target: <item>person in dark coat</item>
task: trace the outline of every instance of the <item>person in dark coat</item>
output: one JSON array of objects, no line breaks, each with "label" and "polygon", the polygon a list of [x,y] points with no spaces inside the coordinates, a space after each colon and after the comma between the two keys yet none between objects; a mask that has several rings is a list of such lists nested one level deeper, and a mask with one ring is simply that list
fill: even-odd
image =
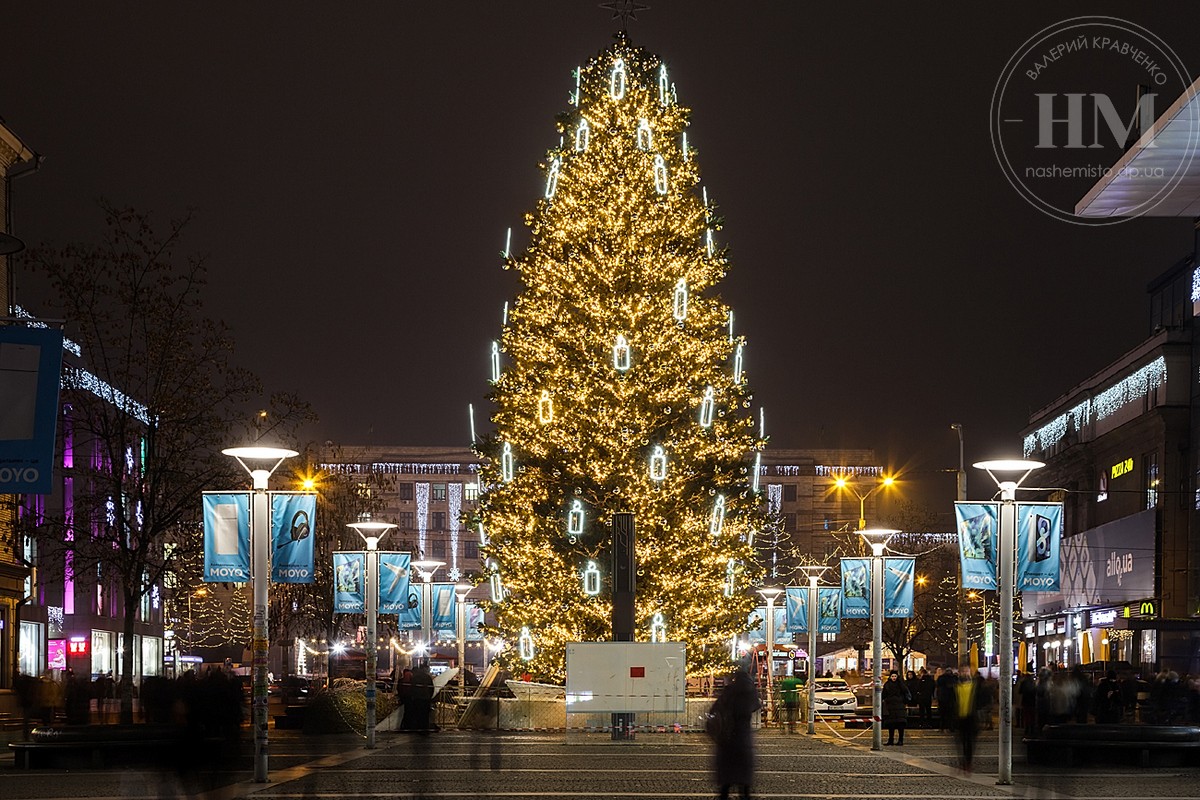
[{"label": "person in dark coat", "polygon": [[935,680],[923,666],[916,681],[917,689],[913,696],[915,702],[919,708],[919,718],[921,727],[932,728],[932,715],[931,711],[935,692]]},{"label": "person in dark coat", "polygon": [[952,669],[946,667],[936,679],[936,696],[939,712],[940,730],[945,731],[953,728],[957,716],[955,701],[956,697],[957,677]]},{"label": "person in dark coat", "polygon": [[754,745],[751,724],[752,716],[761,706],[758,694],[748,672],[743,668],[739,668],[713,704],[711,713],[715,721],[714,739],[715,743],[714,767],[717,784],[720,788],[720,799],[727,800],[734,785],[741,786],[741,798],[749,798],[753,775],[754,759]]},{"label": "person in dark coat", "polygon": [[400,725],[400,730],[412,730],[412,721],[415,714],[413,708],[412,693],[413,669],[405,667],[394,685],[397,705],[403,709]]},{"label": "person in dark coat", "polygon": [[[882,689],[882,725],[888,729],[888,739],[885,745],[896,745],[903,746],[907,715],[907,705],[911,698],[907,686],[899,678],[897,670],[892,670]],[[895,732],[899,730],[899,741],[895,741]]]},{"label": "person in dark coat", "polygon": [[1095,690],[1091,702],[1095,719],[1098,724],[1113,724],[1121,722],[1123,711],[1123,704],[1121,687],[1116,678],[1116,670],[1108,670],[1104,679],[1100,681]]},{"label": "person in dark coat", "polygon": [[[413,712],[413,717],[410,729],[427,736],[430,729],[429,717],[434,693],[434,687],[431,672],[427,663],[422,663],[413,674],[411,693],[411,708]],[[406,708],[406,718],[408,713]]]}]

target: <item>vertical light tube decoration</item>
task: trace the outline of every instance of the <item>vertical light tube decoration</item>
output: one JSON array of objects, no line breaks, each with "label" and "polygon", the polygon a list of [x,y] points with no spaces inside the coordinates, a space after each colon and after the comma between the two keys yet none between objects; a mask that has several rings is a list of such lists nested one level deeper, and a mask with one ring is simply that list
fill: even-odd
[{"label": "vertical light tube decoration", "polygon": [[659,481],[665,480],[667,471],[667,457],[661,445],[655,445],[653,452],[649,460],[649,475],[652,480]]},{"label": "vertical light tube decoration", "polygon": [[705,236],[706,254],[708,258],[712,258],[715,251],[715,245],[711,228],[707,228]]},{"label": "vertical light tube decoration", "polygon": [[726,579],[725,596],[730,597],[734,596],[736,585],[736,561],[730,558],[727,563],[726,574]]},{"label": "vertical light tube decoration", "polygon": [[755,460],[753,470],[752,489],[754,493],[759,493],[760,487],[761,459],[762,455],[761,451],[755,453]]},{"label": "vertical light tube decoration", "polygon": [[714,387],[709,385],[706,389],[702,399],[699,416],[699,424],[706,429],[712,425],[715,407]]},{"label": "vertical light tube decoration", "polygon": [[545,198],[548,200],[553,199],[556,191],[561,165],[561,159],[557,156],[550,164],[545,192]]},{"label": "vertical light tube decoration", "polygon": [[710,535],[717,537],[721,536],[726,510],[726,499],[724,494],[718,494],[715,500],[711,514],[710,521]]},{"label": "vertical light tube decoration", "polygon": [[448,521],[450,532],[450,567],[448,573],[449,579],[454,582],[458,581],[461,576],[461,572],[457,565],[457,559],[459,547],[459,540],[460,520],[462,507],[463,487],[462,483],[449,483],[448,488]]},{"label": "vertical light tube decoration", "polygon": [[533,660],[535,654],[534,641],[528,627],[522,627],[519,639],[519,650],[520,658],[525,661],[529,661]]},{"label": "vertical light tube decoration", "polygon": [[681,277],[677,282],[674,289],[673,298],[673,306],[672,311],[674,319],[679,322],[685,321],[687,315],[688,305],[688,292],[686,279]]},{"label": "vertical light tube decoration", "polygon": [[494,340],[491,344],[491,354],[490,358],[491,370],[491,377],[492,383],[498,382],[501,376],[499,342]]},{"label": "vertical light tube decoration", "polygon": [[661,611],[654,614],[651,623],[651,642],[658,643],[664,643],[667,641],[666,636],[666,628],[664,619]]},{"label": "vertical light tube decoration", "polygon": [[661,155],[656,155],[654,165],[654,175],[655,189],[659,195],[666,195],[669,189],[668,174],[665,161]]},{"label": "vertical light tube decoration", "polygon": [[505,595],[498,565],[494,560],[489,559],[488,565],[489,569],[489,581],[490,597],[493,602],[503,602]]},{"label": "vertical light tube decoration", "polygon": [[590,132],[589,124],[586,118],[581,118],[575,133],[575,143],[574,148],[576,152],[583,152],[587,151],[589,142]]},{"label": "vertical light tube decoration", "polygon": [[503,483],[507,483],[513,481],[513,473],[514,459],[510,442],[505,441],[503,445],[501,457],[501,474]]},{"label": "vertical light tube decoration", "polygon": [[548,390],[542,389],[540,395],[538,409],[538,414],[539,422],[544,425],[553,421],[554,415],[553,401]]},{"label": "vertical light tube decoration", "polygon": [[735,384],[741,384],[744,370],[744,359],[743,355],[744,347],[744,343],[739,343],[735,351],[733,377]]},{"label": "vertical light tube decoration", "polygon": [[630,347],[626,339],[623,335],[618,334],[613,349],[613,363],[615,369],[622,372],[626,371],[630,368],[631,360],[631,352]]},{"label": "vertical light tube decoration", "polygon": [[584,594],[590,596],[598,596],[601,590],[601,575],[595,561],[589,560],[582,574],[582,582]]},{"label": "vertical light tube decoration", "polygon": [[637,130],[637,145],[640,150],[648,150],[652,149],[652,132],[648,118],[641,118]]},{"label": "vertical light tube decoration", "polygon": [[623,59],[618,58],[615,62],[610,77],[610,97],[614,100],[621,100],[624,96],[626,88],[626,70],[625,63]]},{"label": "vertical light tube decoration", "polygon": [[567,515],[567,535],[573,539],[583,535],[584,527],[585,513],[580,500],[575,498],[572,503],[571,507]]},{"label": "vertical light tube decoration", "polygon": [[669,84],[667,74],[667,70],[665,64],[661,64],[659,70],[658,81],[660,105],[667,106],[669,101]]}]

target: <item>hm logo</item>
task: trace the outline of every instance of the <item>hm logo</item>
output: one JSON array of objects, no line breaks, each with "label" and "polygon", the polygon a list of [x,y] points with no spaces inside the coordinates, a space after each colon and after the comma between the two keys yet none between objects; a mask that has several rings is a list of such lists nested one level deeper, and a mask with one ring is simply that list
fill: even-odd
[{"label": "hm logo", "polygon": [[[1104,93],[1038,93],[1038,149],[1081,149],[1106,147],[1101,142],[1101,121],[1118,145],[1124,147],[1132,143],[1132,139],[1150,129],[1155,120],[1154,105],[1156,94],[1147,92],[1139,96],[1136,107],[1128,125],[1124,124],[1111,99]],[[1084,144],[1084,130],[1088,115],[1091,122],[1091,142]],[[1066,144],[1056,143],[1055,132],[1062,130],[1065,125]],[[1066,116],[1054,116],[1065,111]],[[1090,115],[1085,106],[1090,104]],[[1156,147],[1152,141],[1147,147]]]}]

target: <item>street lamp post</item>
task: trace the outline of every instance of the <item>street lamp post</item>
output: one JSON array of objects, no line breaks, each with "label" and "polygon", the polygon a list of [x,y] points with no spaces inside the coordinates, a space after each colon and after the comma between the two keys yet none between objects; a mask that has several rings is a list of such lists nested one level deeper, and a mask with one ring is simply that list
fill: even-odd
[{"label": "street lamp post", "polygon": [[891,476],[883,477],[879,483],[865,493],[860,493],[846,477],[842,476],[835,480],[834,485],[837,489],[850,491],[860,501],[860,511],[858,525],[858,531],[866,529],[865,510],[865,501],[882,488],[891,487],[895,482],[895,478]]},{"label": "street lamp post", "polygon": [[[1032,471],[1045,466],[1043,462],[1023,460],[995,460],[974,463],[974,467],[986,471],[1000,489],[998,559],[998,584],[1000,628],[999,633],[999,682],[1000,704],[998,785],[1012,785],[1012,742],[1011,737],[1012,719],[1013,629],[1012,625],[1015,584],[1016,490]],[[1017,481],[997,478],[997,473],[1004,475],[1021,475]]]},{"label": "street lamp post", "polygon": [[422,643],[427,661],[432,650],[432,595],[431,584],[436,570],[445,565],[445,562],[436,560],[423,559],[411,561],[411,567],[416,570],[422,579],[421,626]]},{"label": "street lamp post", "polygon": [[457,621],[456,619],[458,668],[459,668],[458,683],[459,695],[458,699],[461,704],[465,696],[465,648],[466,626],[466,603],[468,595],[472,587],[466,584],[455,585]]},{"label": "street lamp post", "polygon": [[[297,456],[298,452],[290,449],[264,446],[226,448],[222,453],[234,458],[252,478],[251,545],[252,560],[251,565],[253,604],[252,635],[252,724],[254,731],[254,781],[264,783],[268,780],[268,694],[267,662],[269,645],[268,634],[268,617],[269,499],[267,493],[269,478],[286,458]],[[270,468],[252,468],[247,462],[266,464],[274,462]]]},{"label": "street lamp post", "polygon": [[882,704],[882,632],[883,608],[883,554],[889,540],[900,531],[892,529],[859,530],[860,534],[872,548],[871,573],[871,612],[873,636],[873,653],[872,750],[882,750],[881,708]]},{"label": "street lamp post", "polygon": [[[964,591],[963,583],[962,566],[960,562],[957,566],[958,587],[957,592],[956,625],[956,640],[958,659],[959,664],[964,663],[967,656],[967,636],[966,631],[967,625],[963,600]],[[966,501],[966,477],[964,455],[964,447],[963,426],[959,423],[953,423],[949,427],[957,433],[959,446],[959,461],[956,485],[956,500],[960,502]]]},{"label": "street lamp post", "polygon": [[367,550],[366,578],[364,587],[367,630],[366,639],[365,690],[366,749],[375,749],[376,719],[377,628],[379,586],[378,543],[396,525],[389,523],[366,520],[346,525],[358,533],[364,540]]},{"label": "street lamp post", "polygon": [[776,587],[763,587],[757,591],[765,598],[767,605],[766,636],[767,660],[767,675],[768,713],[769,719],[778,722],[775,698],[773,690],[774,650],[774,603],[776,599],[784,590]]},{"label": "street lamp post", "polygon": [[821,574],[826,571],[827,567],[821,566],[805,566],[800,568],[807,578],[809,587],[808,596],[808,617],[807,621],[808,631],[808,652],[809,674],[807,697],[807,731],[809,735],[815,735],[815,715],[816,659],[818,636],[818,616],[817,612],[818,594],[818,580]]}]

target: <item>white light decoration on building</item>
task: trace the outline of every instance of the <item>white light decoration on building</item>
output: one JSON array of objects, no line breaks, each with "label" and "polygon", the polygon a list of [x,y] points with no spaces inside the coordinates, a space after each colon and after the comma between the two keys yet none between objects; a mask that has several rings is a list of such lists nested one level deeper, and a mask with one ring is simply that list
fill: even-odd
[{"label": "white light decoration on building", "polygon": [[490,357],[491,373],[491,379],[494,384],[499,381],[501,372],[500,359],[499,342],[494,340],[491,344],[491,353]]},{"label": "white light decoration on building", "polygon": [[667,471],[667,457],[661,445],[656,445],[649,460],[649,475],[652,480],[660,481],[665,480]]},{"label": "white light decoration on building", "polygon": [[626,86],[626,67],[623,59],[618,58],[615,62],[610,77],[610,97],[615,100],[620,100],[624,97]]},{"label": "white light decoration on building", "polygon": [[493,560],[488,560],[490,597],[493,602],[502,602],[505,596],[500,573],[498,566]]},{"label": "white light decoration on building", "polygon": [[699,424],[706,429],[712,425],[714,415],[715,405],[714,387],[710,385],[706,388],[701,404],[699,415]]},{"label": "white light decoration on building", "polygon": [[513,481],[513,468],[514,460],[511,445],[507,440],[503,445],[501,457],[501,471],[502,481],[506,483]]},{"label": "white light decoration on building", "polygon": [[585,519],[585,513],[580,499],[574,499],[567,515],[567,532],[570,537],[578,537],[583,535]]},{"label": "white light decoration on building", "polygon": [[730,558],[727,563],[726,576],[726,583],[724,593],[726,597],[733,597],[736,589],[736,561]]},{"label": "white light decoration on building", "polygon": [[762,407],[760,407],[760,439],[765,439],[765,409]]},{"label": "white light decoration on building", "polygon": [[666,65],[661,63],[658,76],[659,94],[660,104],[664,106],[668,104],[670,97],[670,85],[668,79]]},{"label": "white light decoration on building", "polygon": [[658,194],[662,195],[666,195],[669,189],[667,169],[664,158],[660,155],[656,155],[654,165],[654,175],[655,187]]},{"label": "white light decoration on building", "polygon": [[520,658],[525,661],[529,661],[533,660],[535,654],[534,641],[528,627],[522,627],[518,641]]},{"label": "white light decoration on building", "polygon": [[681,277],[678,280],[674,288],[672,310],[673,316],[676,321],[682,322],[686,319],[688,307],[688,292],[686,279]]},{"label": "white light decoration on building", "polygon": [[768,508],[768,514],[772,515],[780,513],[782,500],[782,484],[769,484],[767,488]]},{"label": "white light decoration on building", "polygon": [[115,500],[110,496],[107,497],[105,506],[106,510],[106,521],[109,527],[115,526],[116,517],[115,508]]},{"label": "white light decoration on building", "polygon": [[157,610],[160,608],[161,600],[160,590],[158,585],[154,584],[151,588],[150,596],[152,609]]},{"label": "white light decoration on building", "polygon": [[447,512],[450,534],[450,567],[447,574],[451,582],[457,582],[462,575],[457,563],[459,547],[459,538],[460,520],[462,508],[463,488],[462,483],[448,483],[447,492],[448,507]]},{"label": "white light decoration on building", "polygon": [[641,118],[637,130],[637,144],[639,149],[644,150],[648,150],[652,149],[652,132],[648,118]]},{"label": "white light decoration on building", "polygon": [[477,439],[476,432],[473,404],[469,403],[468,406],[469,419],[470,435],[470,440],[473,445]]},{"label": "white light decoration on building", "polygon": [[714,254],[715,248],[712,229],[708,228],[705,235],[706,243],[706,253],[708,258],[712,258]]},{"label": "white light decoration on building", "polygon": [[507,326],[507,321],[509,309],[509,302],[505,301],[503,305],[502,312],[502,328]]},{"label": "white light decoration on building", "polygon": [[739,343],[735,351],[733,378],[735,384],[742,384],[743,372],[743,355],[744,343]]},{"label": "white light decoration on building", "polygon": [[666,628],[662,613],[658,612],[653,615],[650,627],[650,638],[651,642],[660,643],[666,642]]},{"label": "white light decoration on building", "polygon": [[1095,396],[1081,402],[1025,437],[1023,444],[1023,453],[1027,457],[1040,451],[1046,451],[1060,442],[1069,430],[1080,431],[1094,420],[1099,421],[1115,414],[1128,404],[1141,401],[1150,393],[1161,387],[1167,380],[1167,370],[1164,356],[1160,356],[1153,361],[1145,365]]},{"label": "white light decoration on building", "polygon": [[428,520],[428,509],[431,483],[425,482],[416,482],[414,487],[415,491],[416,511],[416,520],[418,528],[418,550],[422,557],[426,557],[426,539]]},{"label": "white light decoration on building", "polygon": [[732,309],[730,309],[727,316],[728,326],[728,340],[733,343],[734,340],[734,313]]},{"label": "white light decoration on building", "polygon": [[553,421],[554,413],[553,401],[548,390],[542,389],[540,395],[538,407],[538,416],[540,424],[548,424]]},{"label": "white light decoration on building", "polygon": [[582,587],[584,595],[593,596],[597,596],[601,590],[601,574],[597,566],[595,561],[589,560],[586,567],[582,573]]},{"label": "white light decoration on building", "polygon": [[552,199],[556,191],[561,163],[561,159],[557,157],[550,164],[545,192],[545,199]]},{"label": "white light decoration on building", "polygon": [[576,130],[574,148],[576,152],[585,152],[588,148],[590,133],[589,125],[587,119],[581,118]]},{"label": "white light decoration on building", "polygon": [[702,200],[706,225],[710,220],[710,215],[709,204],[706,187],[702,187]]},{"label": "white light decoration on building", "polygon": [[[20,305],[14,305],[13,310],[14,316],[27,321],[25,324],[29,327],[38,328],[48,328],[49,326],[45,323],[34,319],[30,313]],[[63,349],[71,353],[77,357],[81,357],[81,348],[79,344],[64,336],[63,341]]]},{"label": "white light decoration on building", "polygon": [[300,675],[308,675],[307,654],[307,647],[304,639],[298,637],[296,640],[297,645],[296,650],[297,654],[296,659],[296,673]]},{"label": "white light decoration on building", "polygon": [[714,537],[718,537],[721,535],[726,512],[726,497],[722,494],[718,494],[714,502],[710,517],[710,534]]},{"label": "white light decoration on building", "polygon": [[612,352],[614,369],[622,372],[626,371],[630,368],[631,360],[631,352],[629,344],[623,335],[618,334]]},{"label": "white light decoration on building", "polygon": [[125,465],[128,473],[133,473],[135,466],[135,461],[133,449],[132,445],[127,445],[125,451]]},{"label": "white light decoration on building", "polygon": [[1193,303],[1200,302],[1200,266],[1193,270],[1191,298]]},{"label": "white light decoration on building", "polygon": [[46,606],[48,627],[53,631],[61,631],[64,623],[64,607],[60,606]]},{"label": "white light decoration on building", "polygon": [[690,161],[690,156],[687,139],[687,134],[685,130],[681,136],[681,151],[684,162]]},{"label": "white light decoration on building", "polygon": [[755,453],[755,460],[753,470],[752,489],[756,494],[760,489],[761,461],[761,451]]},{"label": "white light decoration on building", "polygon": [[150,419],[147,407],[135,401],[97,376],[84,369],[74,367],[64,364],[60,381],[61,388],[67,390],[85,390],[109,403],[123,412],[145,424],[149,424]]}]

